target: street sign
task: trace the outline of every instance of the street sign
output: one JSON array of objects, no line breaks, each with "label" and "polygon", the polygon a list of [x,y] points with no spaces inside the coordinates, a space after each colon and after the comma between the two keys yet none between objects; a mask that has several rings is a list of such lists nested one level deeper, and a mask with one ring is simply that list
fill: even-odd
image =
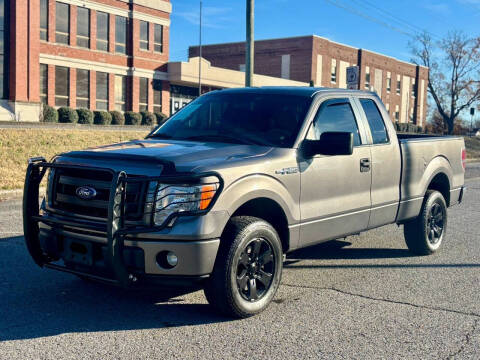
[{"label": "street sign", "polygon": [[359,67],[357,66],[349,66],[351,67],[347,67],[346,72],[347,70],[347,87],[348,89],[357,90],[359,87]]}]

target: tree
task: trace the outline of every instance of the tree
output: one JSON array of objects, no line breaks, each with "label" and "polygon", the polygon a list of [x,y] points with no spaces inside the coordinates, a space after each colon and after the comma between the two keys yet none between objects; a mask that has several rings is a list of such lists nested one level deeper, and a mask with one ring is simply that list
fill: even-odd
[{"label": "tree", "polygon": [[468,109],[476,102],[480,100],[480,37],[470,38],[461,32],[455,31],[447,34],[445,38],[435,42],[427,32],[418,35],[409,44],[413,57],[412,62],[429,68],[428,85],[428,91],[436,105],[436,109],[443,120],[449,134],[454,132],[455,121],[461,112]]}]

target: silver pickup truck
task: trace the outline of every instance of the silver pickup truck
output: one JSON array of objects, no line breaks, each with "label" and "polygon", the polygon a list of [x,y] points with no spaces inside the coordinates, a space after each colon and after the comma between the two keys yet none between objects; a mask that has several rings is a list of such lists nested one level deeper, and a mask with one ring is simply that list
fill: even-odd
[{"label": "silver pickup truck", "polygon": [[[175,285],[198,283],[202,285],[207,299],[219,311],[235,317],[245,317],[258,313],[267,307],[279,286],[285,254],[294,250],[393,223],[402,224],[407,247],[415,253],[423,256],[437,251],[445,239],[448,207],[460,203],[464,194],[465,149],[463,138],[397,135],[386,110],[378,97],[371,92],[310,88],[276,88],[272,87],[215,91],[202,96],[171,117],[165,124],[151,132],[146,139],[61,154],[49,162],[42,158],[29,159],[24,196],[24,229],[26,245],[34,261],[40,266],[71,273],[83,278],[131,287]],[[47,181],[47,194],[39,204],[39,185],[45,174]]]}]

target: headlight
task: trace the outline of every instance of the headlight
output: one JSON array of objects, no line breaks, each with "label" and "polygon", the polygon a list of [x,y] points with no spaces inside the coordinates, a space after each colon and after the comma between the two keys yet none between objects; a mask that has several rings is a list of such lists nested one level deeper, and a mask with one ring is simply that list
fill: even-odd
[{"label": "headlight", "polygon": [[192,213],[197,213],[208,209],[219,187],[219,183],[210,183],[206,184],[191,185],[181,184],[158,184],[157,187],[153,209],[154,213],[153,219],[155,226],[162,226],[171,215],[185,212]]}]

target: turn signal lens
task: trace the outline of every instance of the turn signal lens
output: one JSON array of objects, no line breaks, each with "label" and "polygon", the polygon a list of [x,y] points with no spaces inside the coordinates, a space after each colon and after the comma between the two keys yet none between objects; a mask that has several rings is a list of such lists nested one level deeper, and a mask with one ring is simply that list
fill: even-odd
[{"label": "turn signal lens", "polygon": [[201,191],[201,196],[199,208],[200,210],[204,210],[207,209],[211,202],[215,194],[216,190],[216,185],[203,185]]}]

